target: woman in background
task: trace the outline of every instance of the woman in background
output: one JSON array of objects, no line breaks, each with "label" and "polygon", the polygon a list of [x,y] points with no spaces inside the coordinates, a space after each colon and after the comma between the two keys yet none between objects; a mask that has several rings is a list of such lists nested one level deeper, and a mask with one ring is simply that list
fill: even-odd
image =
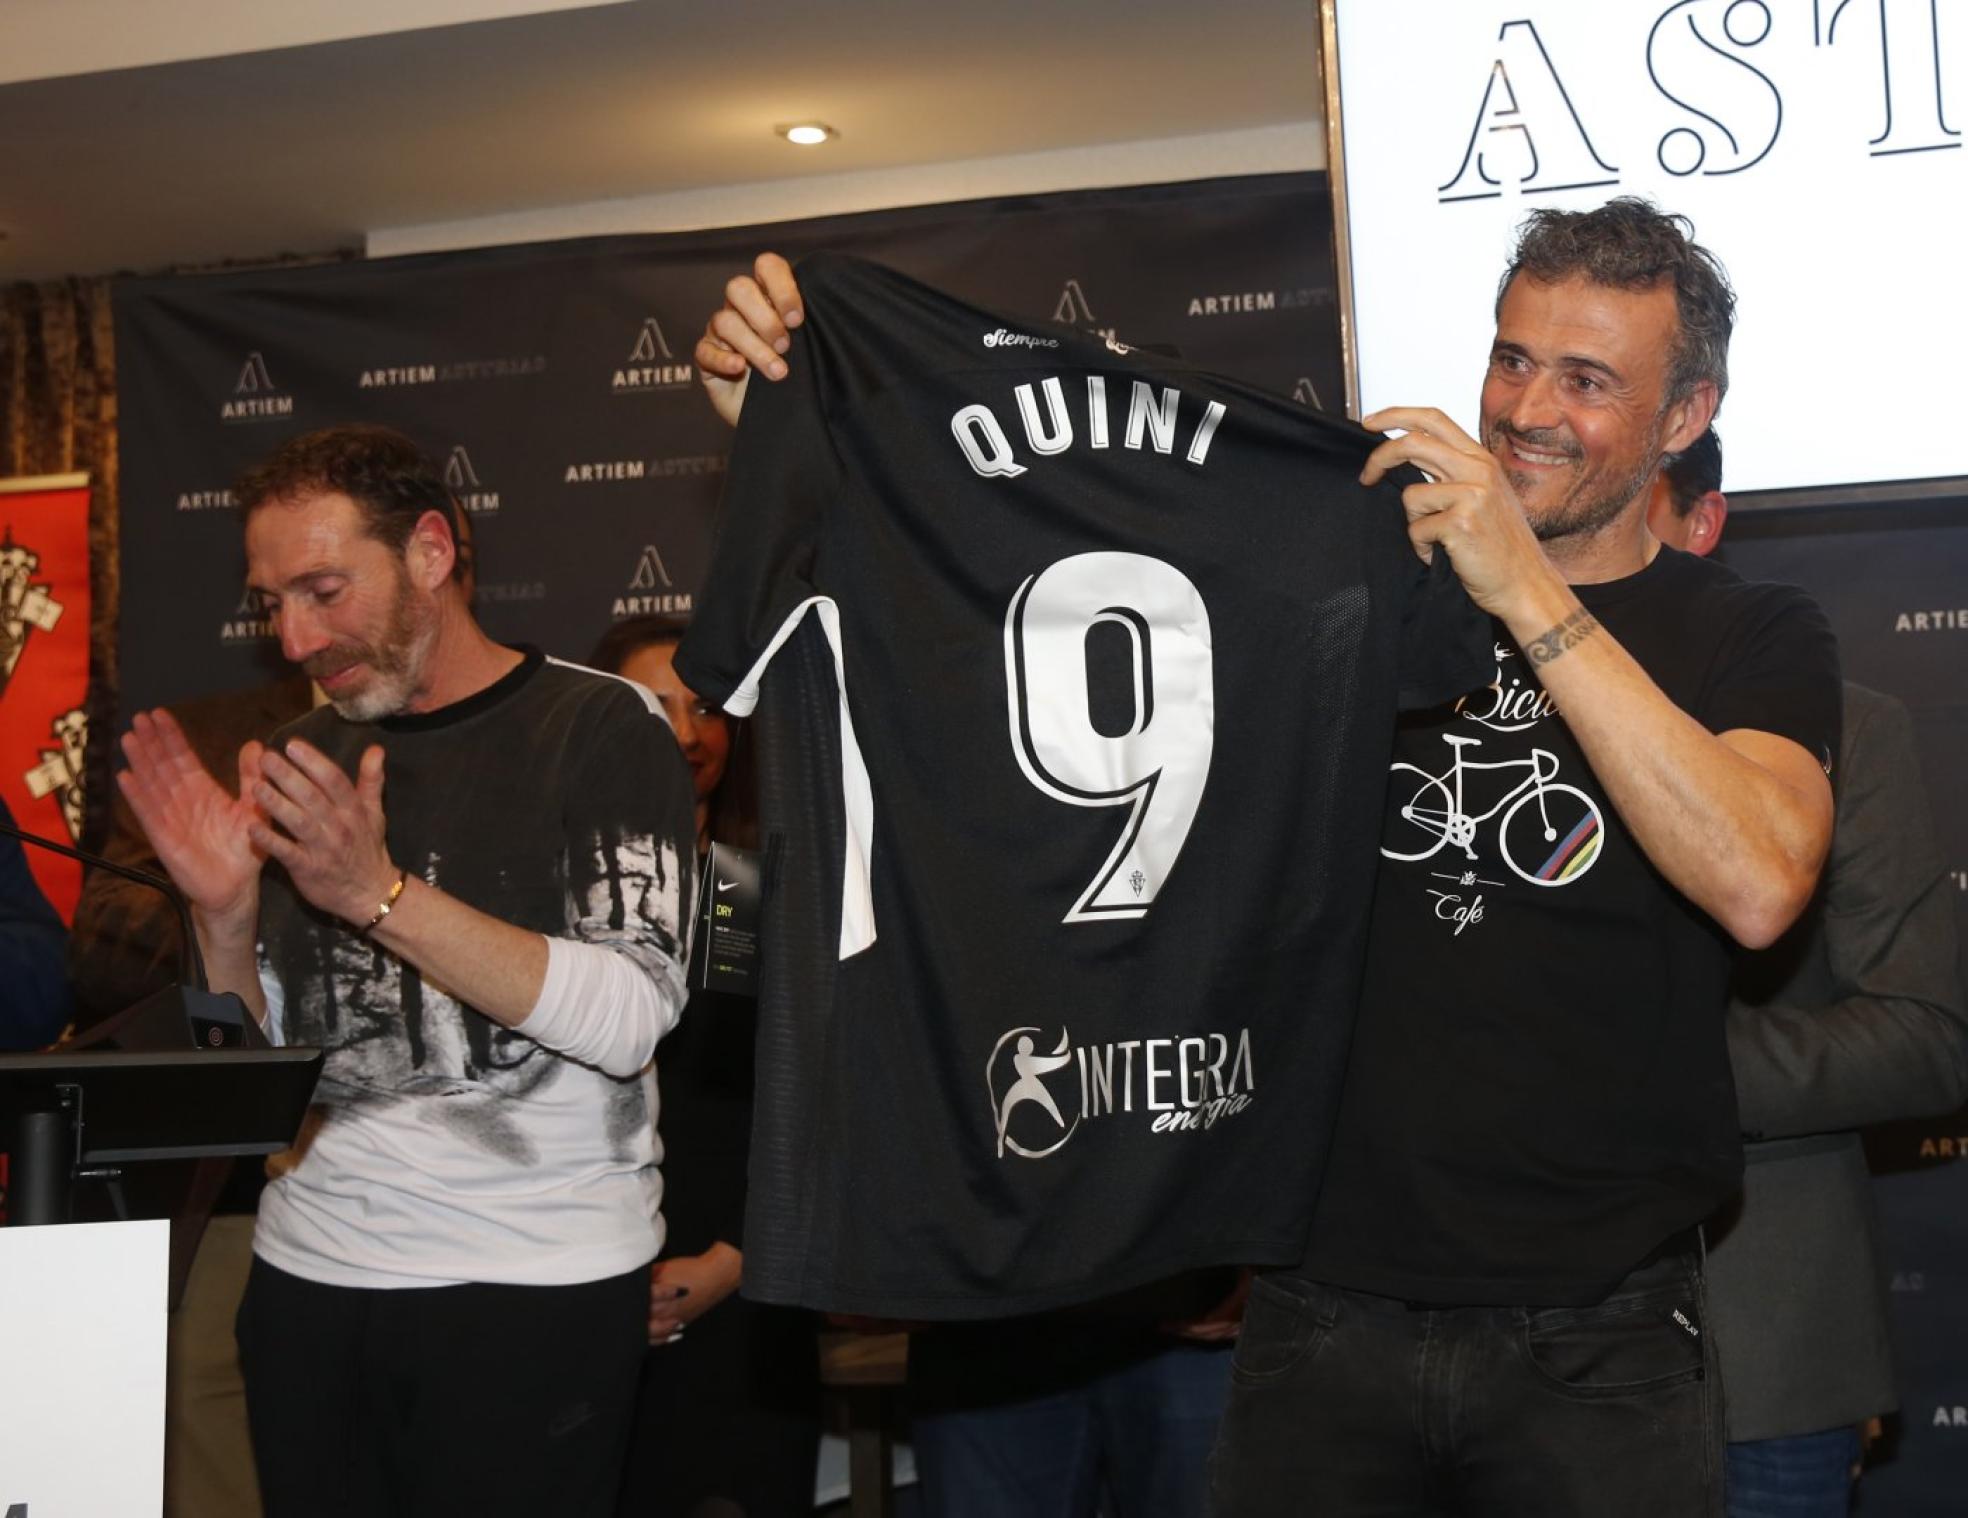
[{"label": "woman in background", "polygon": [[[807,1314],[749,1303],[738,1295],[753,1089],[754,1001],[695,988],[676,1028],[658,1047],[657,1067],[666,1243],[651,1271],[650,1348],[645,1359],[632,1444],[618,1508],[621,1518],[767,1518],[812,1512],[820,1414],[815,1329]],[[712,843],[757,848],[754,774],[743,729],[700,701],[677,677],[672,659],[687,622],[680,617],[645,616],[617,623],[601,638],[589,663],[635,681],[657,696],[693,774],[700,863]],[[693,960],[690,983],[697,987],[701,967]]]}]

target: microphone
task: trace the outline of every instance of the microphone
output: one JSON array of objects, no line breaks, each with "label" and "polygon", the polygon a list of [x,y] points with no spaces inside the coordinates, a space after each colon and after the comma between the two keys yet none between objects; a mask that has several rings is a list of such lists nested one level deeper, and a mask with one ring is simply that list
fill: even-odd
[{"label": "microphone", "polygon": [[171,903],[180,928],[182,951],[179,964],[189,971],[190,985],[167,986],[108,1018],[73,1040],[67,1047],[77,1049],[102,1045],[130,1051],[182,1049],[186,1047],[265,1048],[270,1046],[257,1021],[235,993],[212,993],[186,897],[172,882],[163,876],[118,862],[0,821],[0,833],[155,889]]},{"label": "microphone", "polygon": [[209,991],[209,982],[186,900],[172,882],[160,875],[116,862],[96,853],[80,849],[27,831],[0,819],[0,834],[12,835],[22,841],[78,861],[86,865],[148,886],[162,893],[172,905],[180,927],[182,947],[181,964],[187,960],[192,984],[201,992]]}]

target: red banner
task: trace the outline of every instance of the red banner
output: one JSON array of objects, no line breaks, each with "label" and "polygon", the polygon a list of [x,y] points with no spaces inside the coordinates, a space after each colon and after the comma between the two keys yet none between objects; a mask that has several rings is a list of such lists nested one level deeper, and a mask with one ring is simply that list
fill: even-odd
[{"label": "red banner", "polygon": [[[82,821],[90,615],[88,517],[90,493],[86,475],[0,482],[0,795],[20,828],[60,841],[78,843]],[[80,890],[82,869],[77,862],[28,846],[28,862],[40,886],[65,921],[71,919]]]}]

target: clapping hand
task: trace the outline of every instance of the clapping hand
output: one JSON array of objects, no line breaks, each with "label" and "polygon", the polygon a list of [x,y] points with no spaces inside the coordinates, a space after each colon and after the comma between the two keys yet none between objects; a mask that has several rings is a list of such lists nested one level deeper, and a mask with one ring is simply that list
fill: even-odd
[{"label": "clapping hand", "polygon": [[251,932],[257,914],[259,874],[266,855],[253,834],[265,824],[252,797],[260,782],[263,747],[255,741],[244,745],[239,756],[239,797],[231,795],[205,770],[177,722],[165,710],[138,714],[121,742],[129,767],[117,775],[118,784],[173,882],[182,890],[203,922],[219,930]]},{"label": "clapping hand", "polygon": [[360,926],[368,922],[397,879],[398,871],[389,858],[383,809],[384,751],[374,744],[362,754],[354,781],[332,759],[297,738],[286,745],[284,754],[269,749],[259,759],[259,777],[249,792],[262,814],[248,828],[255,847],[284,866],[299,893],[313,906]]}]

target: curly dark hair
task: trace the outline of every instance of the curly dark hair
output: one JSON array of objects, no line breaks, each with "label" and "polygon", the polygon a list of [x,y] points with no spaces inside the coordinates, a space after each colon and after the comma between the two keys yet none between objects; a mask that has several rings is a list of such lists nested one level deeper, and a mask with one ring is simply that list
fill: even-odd
[{"label": "curly dark hair", "polygon": [[1498,286],[1497,310],[1514,279],[1521,273],[1545,284],[1577,276],[1607,288],[1645,290],[1671,280],[1675,295],[1680,329],[1670,366],[1666,401],[1683,400],[1705,381],[1716,385],[1718,407],[1728,387],[1727,351],[1734,321],[1735,297],[1723,267],[1713,254],[1692,240],[1693,225],[1686,217],[1665,213],[1644,197],[1618,197],[1593,210],[1578,213],[1545,208],[1532,213],[1520,227],[1516,250]]},{"label": "curly dark hair", "polygon": [[469,559],[460,534],[458,508],[438,471],[409,438],[391,428],[370,424],[346,424],[313,431],[291,439],[241,475],[233,488],[243,519],[267,504],[290,502],[311,494],[341,493],[360,507],[368,535],[400,554],[418,521],[428,510],[442,514],[459,549],[451,578],[463,580]]},{"label": "curly dark hair", "polygon": [[1719,436],[1711,426],[1692,444],[1680,454],[1668,456],[1662,466],[1676,515],[1685,518],[1697,502],[1710,491],[1720,491],[1723,469],[1723,456]]}]

